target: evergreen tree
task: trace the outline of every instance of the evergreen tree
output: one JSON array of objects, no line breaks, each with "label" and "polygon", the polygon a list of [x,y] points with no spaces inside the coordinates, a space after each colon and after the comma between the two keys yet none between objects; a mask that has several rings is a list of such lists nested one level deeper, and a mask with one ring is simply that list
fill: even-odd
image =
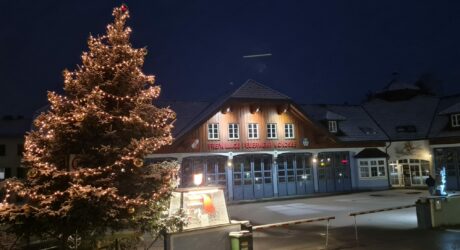
[{"label": "evergreen tree", "polygon": [[9,229],[18,235],[55,237],[63,242],[70,236],[76,233],[84,240],[105,234],[109,230],[132,229],[141,230],[157,229],[172,189],[177,170],[177,164],[173,162],[166,162],[154,164],[144,164],[144,158],[159,148],[172,142],[171,130],[175,114],[171,109],[155,107],[151,102],[159,96],[161,87],[154,85],[154,76],[146,75],[141,71],[147,51],[143,48],[139,49],[133,48],[129,42],[131,29],[124,25],[129,17],[128,8],[123,5],[113,10],[114,22],[108,25],[106,35],[98,37],[90,36],[88,40],[89,51],[82,54],[82,64],[74,71],[63,71],[65,96],[50,91],[47,96],[50,103],[49,110],[39,115],[34,122],[34,129],[26,135],[23,163],[29,167],[26,181],[12,180],[5,183],[5,196],[0,206],[0,222],[9,225]]}]

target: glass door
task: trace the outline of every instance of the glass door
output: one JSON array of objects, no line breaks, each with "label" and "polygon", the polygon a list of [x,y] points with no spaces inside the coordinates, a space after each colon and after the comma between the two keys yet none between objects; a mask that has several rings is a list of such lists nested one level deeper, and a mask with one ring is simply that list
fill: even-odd
[{"label": "glass door", "polygon": [[411,184],[411,175],[410,168],[408,164],[405,164],[401,165],[403,172],[403,174],[404,186],[409,187]]},{"label": "glass door", "polygon": [[263,166],[261,158],[256,157],[253,159],[254,171],[254,195],[256,199],[263,198],[264,196],[264,189],[263,187],[264,181],[263,174],[264,176]]},{"label": "glass door", "polygon": [[249,157],[245,157],[243,163],[243,195],[245,200],[255,199],[254,198],[254,190],[253,181],[254,181],[253,177],[252,166],[251,161]]},{"label": "glass door", "polygon": [[411,181],[411,186],[420,186],[423,184],[424,184],[422,180],[422,175],[420,163],[420,160],[416,159],[410,159],[409,161],[410,165]]},{"label": "glass door", "polygon": [[271,155],[267,155],[263,157],[263,183],[264,193],[264,197],[273,197],[274,193],[273,191],[272,174],[272,157]]},{"label": "glass door", "polygon": [[389,163],[390,169],[390,177],[391,185],[394,186],[402,186],[403,181],[402,179],[402,175],[401,166],[397,164],[397,161],[393,161]]}]

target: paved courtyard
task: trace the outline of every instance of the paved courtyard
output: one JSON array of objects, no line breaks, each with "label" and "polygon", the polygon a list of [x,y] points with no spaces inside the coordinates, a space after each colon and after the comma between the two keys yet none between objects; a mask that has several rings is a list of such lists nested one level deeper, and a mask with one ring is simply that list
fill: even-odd
[{"label": "paved courtyard", "polygon": [[[450,229],[424,230],[417,228],[417,221],[415,208],[410,208],[357,216],[358,234],[358,243],[355,239],[354,220],[348,213],[353,212],[401,206],[414,204],[418,198],[427,194],[426,190],[407,190],[397,189],[382,191],[357,193],[342,195],[271,201],[228,205],[231,219],[250,220],[253,225],[258,225],[300,219],[335,215],[336,219],[331,221],[329,232],[328,249],[447,249],[460,249],[460,230]],[[254,249],[324,249],[326,240],[326,222],[317,222],[313,223],[264,230],[254,233]]]}]

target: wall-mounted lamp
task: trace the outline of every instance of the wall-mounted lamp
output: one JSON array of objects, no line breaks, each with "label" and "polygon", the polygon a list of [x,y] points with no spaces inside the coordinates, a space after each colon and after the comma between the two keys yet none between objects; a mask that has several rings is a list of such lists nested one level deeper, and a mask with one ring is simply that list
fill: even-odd
[{"label": "wall-mounted lamp", "polygon": [[233,165],[233,152],[229,152],[228,157],[227,163],[227,167],[231,168]]},{"label": "wall-mounted lamp", "polygon": [[287,104],[283,104],[285,105],[281,105],[277,106],[277,113],[280,115],[287,112],[289,107],[289,105]]},{"label": "wall-mounted lamp", "polygon": [[255,105],[251,105],[250,108],[250,113],[252,114],[256,113],[260,111],[260,107]]},{"label": "wall-mounted lamp", "polygon": [[227,107],[222,109],[221,112],[224,114],[231,112],[231,107],[229,106]]}]

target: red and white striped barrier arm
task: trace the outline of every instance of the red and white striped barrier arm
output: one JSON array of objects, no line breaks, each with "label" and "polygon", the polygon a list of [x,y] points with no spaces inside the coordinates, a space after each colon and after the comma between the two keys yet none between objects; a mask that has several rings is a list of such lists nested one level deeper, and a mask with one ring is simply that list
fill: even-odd
[{"label": "red and white striped barrier arm", "polygon": [[381,212],[393,210],[403,209],[408,208],[415,207],[415,204],[411,205],[408,205],[395,207],[379,209],[356,212],[353,212],[349,214],[349,216],[353,216],[367,214]]},{"label": "red and white striped barrier arm", "polygon": [[254,226],[252,228],[253,231],[265,229],[269,228],[280,227],[298,224],[313,222],[323,221],[327,220],[327,221],[335,219],[335,216],[331,216],[327,217],[323,217],[306,219],[296,220],[269,224]]}]

